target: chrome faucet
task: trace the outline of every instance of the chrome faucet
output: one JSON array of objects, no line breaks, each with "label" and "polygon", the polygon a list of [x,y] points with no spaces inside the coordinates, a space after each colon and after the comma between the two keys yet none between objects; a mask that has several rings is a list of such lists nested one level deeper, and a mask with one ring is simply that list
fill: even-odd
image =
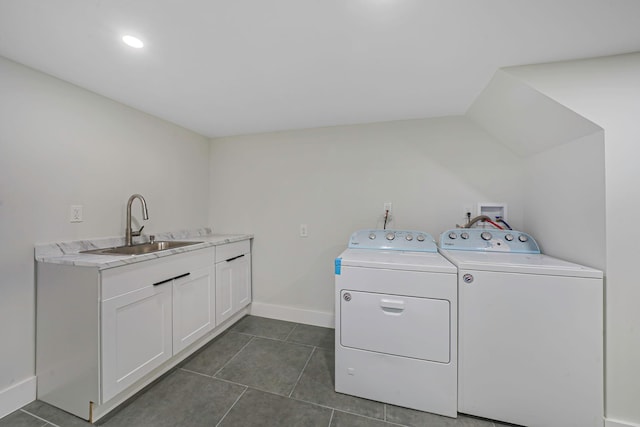
[{"label": "chrome faucet", "polygon": [[125,237],[127,246],[131,246],[133,243],[132,241],[133,237],[140,236],[141,232],[144,227],[143,225],[138,231],[132,231],[131,224],[132,220],[131,215],[131,210],[132,202],[137,198],[139,199],[142,205],[142,212],[144,220],[148,220],[148,212],[145,200],[142,195],[138,194],[133,194],[128,200],[127,204],[126,219],[126,235]]}]

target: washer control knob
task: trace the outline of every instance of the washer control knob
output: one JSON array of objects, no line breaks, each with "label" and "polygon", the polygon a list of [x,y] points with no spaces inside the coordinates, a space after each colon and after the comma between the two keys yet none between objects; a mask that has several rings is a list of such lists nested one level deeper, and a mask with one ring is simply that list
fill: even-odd
[{"label": "washer control knob", "polygon": [[518,237],[518,239],[519,241],[524,243],[528,241],[528,237],[526,235],[522,234],[521,233]]},{"label": "washer control knob", "polygon": [[407,234],[406,236],[406,240],[408,241],[412,241],[413,239],[413,238],[412,234]]},{"label": "washer control knob", "polygon": [[419,234],[417,237],[417,240],[421,242],[423,242],[425,240],[425,236],[423,234]]},{"label": "washer control knob", "polygon": [[513,241],[514,237],[512,234],[506,234],[505,236],[505,240],[509,241]]},{"label": "washer control knob", "polygon": [[466,232],[462,232],[464,233],[460,233],[462,234],[460,235],[462,239],[466,239],[465,240],[469,238],[469,234]]},{"label": "washer control knob", "polygon": [[451,234],[450,232],[448,236],[449,238],[449,239],[453,240],[457,238],[457,234],[455,232],[451,232]]},{"label": "washer control knob", "polygon": [[376,239],[376,234],[374,233],[370,233],[369,235],[369,239],[373,240]]},{"label": "washer control knob", "polygon": [[486,241],[491,240],[492,236],[491,233],[487,232],[482,232],[481,234],[481,238]]},{"label": "washer control knob", "polygon": [[390,241],[395,239],[395,233],[391,232],[390,232],[388,233],[387,233],[385,237],[386,237],[386,239]]}]

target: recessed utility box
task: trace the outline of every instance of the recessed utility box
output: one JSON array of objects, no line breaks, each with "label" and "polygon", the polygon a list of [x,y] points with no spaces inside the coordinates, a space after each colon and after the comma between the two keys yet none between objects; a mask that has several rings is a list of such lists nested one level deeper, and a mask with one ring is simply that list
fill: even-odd
[{"label": "recessed utility box", "polygon": [[485,215],[494,220],[498,217],[507,220],[507,204],[498,202],[482,202],[478,204],[478,215]]}]

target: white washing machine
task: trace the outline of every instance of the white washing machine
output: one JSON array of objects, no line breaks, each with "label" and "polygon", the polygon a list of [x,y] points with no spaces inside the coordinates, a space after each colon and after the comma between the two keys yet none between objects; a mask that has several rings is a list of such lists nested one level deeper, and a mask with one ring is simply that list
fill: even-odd
[{"label": "white washing machine", "polygon": [[336,317],[335,372],[335,391],[396,405],[453,417],[457,417],[457,269],[437,252],[437,246],[429,234],[417,231],[383,230],[363,230],[354,233],[350,238],[348,247],[335,261]]},{"label": "white washing machine", "polygon": [[599,271],[541,254],[538,245],[530,235],[515,231],[472,229],[456,229],[444,232],[440,237],[440,252],[458,268],[459,335],[458,364],[458,408],[459,412],[526,426],[565,427],[603,427],[603,273]]}]

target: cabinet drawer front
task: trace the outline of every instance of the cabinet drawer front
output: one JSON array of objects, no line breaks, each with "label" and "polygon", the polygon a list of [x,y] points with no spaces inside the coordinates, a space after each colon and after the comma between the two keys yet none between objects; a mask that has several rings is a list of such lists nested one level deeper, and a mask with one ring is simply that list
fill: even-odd
[{"label": "cabinet drawer front", "polygon": [[216,251],[215,260],[216,263],[226,261],[230,259],[250,252],[250,243],[249,239],[244,241],[237,242],[221,245],[216,247]]},{"label": "cabinet drawer front", "polygon": [[214,252],[214,248],[206,248],[200,250],[168,256],[156,259],[109,269],[102,271],[102,282],[101,297],[103,301],[111,298],[165,281],[210,265]]}]

